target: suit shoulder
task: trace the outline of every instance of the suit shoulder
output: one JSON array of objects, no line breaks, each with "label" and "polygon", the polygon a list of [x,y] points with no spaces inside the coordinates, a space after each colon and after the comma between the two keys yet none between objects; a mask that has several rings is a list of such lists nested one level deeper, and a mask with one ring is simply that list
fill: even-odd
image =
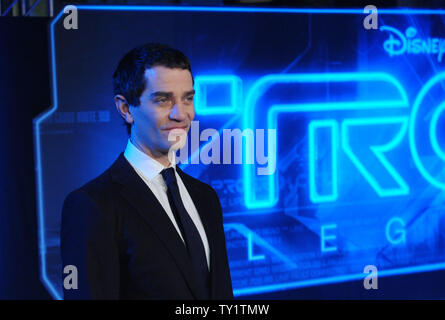
[{"label": "suit shoulder", "polygon": [[108,169],[100,175],[84,184],[81,188],[82,189],[89,194],[92,195],[107,193],[111,191],[113,186],[111,175],[109,169]]},{"label": "suit shoulder", "polygon": [[109,169],[107,170],[95,178],[89,181],[82,186],[70,192],[66,198],[65,202],[70,199],[88,198],[98,205],[104,204],[104,202],[111,198],[114,190],[112,181]]}]

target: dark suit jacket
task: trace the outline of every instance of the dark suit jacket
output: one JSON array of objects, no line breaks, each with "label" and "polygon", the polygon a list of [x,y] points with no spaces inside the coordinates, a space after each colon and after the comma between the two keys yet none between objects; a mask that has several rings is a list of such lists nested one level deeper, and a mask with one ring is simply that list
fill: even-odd
[{"label": "dark suit jacket", "polygon": [[[114,164],[101,175],[68,195],[63,206],[61,236],[61,249],[63,266],[76,265],[78,272],[78,289],[64,289],[65,299],[202,299],[203,294],[195,279],[185,246],[162,206],[148,187],[134,170],[121,153]],[[221,206],[216,192],[208,185],[186,174],[177,165],[177,171],[187,188],[201,218],[209,242],[210,254],[211,299],[232,299],[233,295],[224,236]]]}]

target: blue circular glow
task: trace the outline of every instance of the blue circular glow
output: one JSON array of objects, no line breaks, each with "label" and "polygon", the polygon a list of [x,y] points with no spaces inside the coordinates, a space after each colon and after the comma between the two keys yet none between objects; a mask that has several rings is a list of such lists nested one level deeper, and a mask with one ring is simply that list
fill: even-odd
[{"label": "blue circular glow", "polygon": [[445,154],[440,147],[437,138],[437,126],[438,120],[445,108],[445,102],[442,102],[436,109],[433,114],[430,125],[429,137],[434,151],[444,162],[445,160]]},{"label": "blue circular glow", "polygon": [[[409,136],[409,143],[411,152],[415,165],[423,177],[429,182],[436,187],[441,189],[445,189],[445,182],[440,181],[436,178],[426,169],[421,160],[418,152],[415,139],[416,135],[416,127],[415,129],[417,114],[424,99],[426,95],[431,88],[439,83],[445,79],[445,72],[443,72],[438,74],[431,79],[423,86],[415,100],[411,113],[410,117]],[[436,154],[443,160],[442,155],[444,155],[437,143],[437,146],[439,153],[435,150]],[[433,144],[434,139],[436,139],[435,134],[431,135],[431,124],[429,134],[430,132],[430,140]],[[435,110],[433,117],[433,119],[435,115],[438,118],[442,110]],[[443,103],[439,105],[438,109],[442,108]]]}]

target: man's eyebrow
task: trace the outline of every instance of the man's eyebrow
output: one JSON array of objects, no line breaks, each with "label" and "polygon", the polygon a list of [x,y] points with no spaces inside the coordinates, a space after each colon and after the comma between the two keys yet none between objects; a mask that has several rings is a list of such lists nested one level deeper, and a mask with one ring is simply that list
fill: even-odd
[{"label": "man's eyebrow", "polygon": [[186,92],[185,92],[183,96],[195,95],[193,94],[195,94],[195,90],[191,90]]},{"label": "man's eyebrow", "polygon": [[170,92],[156,91],[158,92],[154,92],[150,94],[150,98],[152,99],[158,97],[172,97],[174,93]]},{"label": "man's eyebrow", "polygon": [[[169,98],[173,97],[173,93],[171,92],[157,91],[150,94],[150,98],[153,99],[157,97],[165,97]],[[183,94],[183,97],[193,95],[195,94],[195,90],[191,90],[186,92]]]}]

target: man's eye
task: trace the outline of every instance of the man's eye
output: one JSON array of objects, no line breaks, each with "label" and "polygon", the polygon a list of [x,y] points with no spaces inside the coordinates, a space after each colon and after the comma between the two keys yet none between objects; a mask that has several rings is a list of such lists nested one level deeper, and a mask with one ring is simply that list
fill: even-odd
[{"label": "man's eye", "polygon": [[193,101],[193,96],[188,96],[187,98],[186,96],[186,101],[191,102]]},{"label": "man's eye", "polygon": [[159,98],[161,99],[157,99],[156,102],[157,103],[158,103],[162,104],[167,103],[168,100],[165,98]]}]

